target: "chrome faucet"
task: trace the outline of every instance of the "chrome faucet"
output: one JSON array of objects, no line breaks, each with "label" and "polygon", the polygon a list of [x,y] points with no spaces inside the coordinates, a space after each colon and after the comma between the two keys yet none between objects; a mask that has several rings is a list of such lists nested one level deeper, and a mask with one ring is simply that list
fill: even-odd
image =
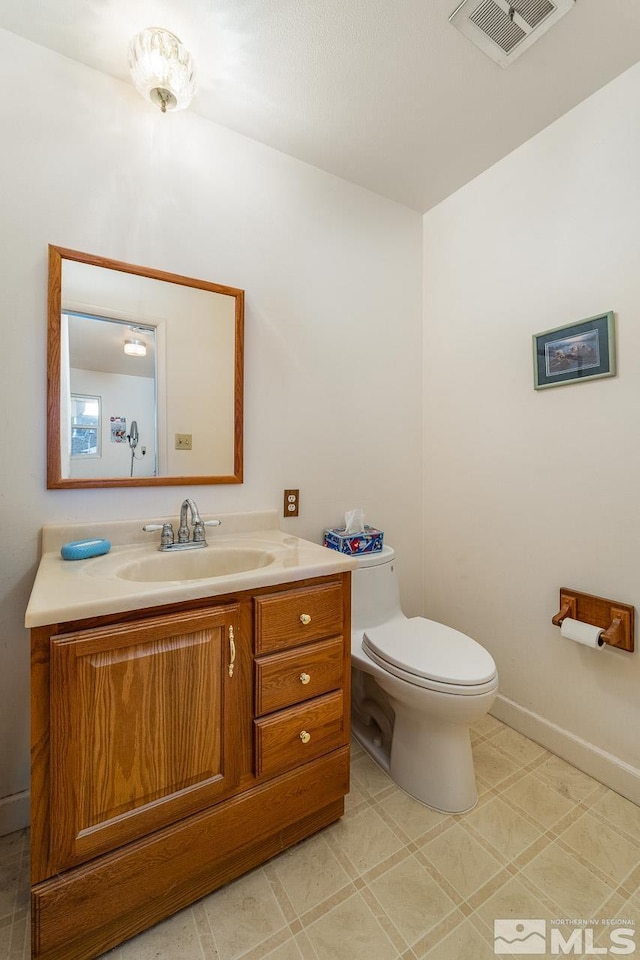
[{"label": "chrome faucet", "polygon": [[200,542],[205,540],[204,530],[204,526],[198,512],[198,507],[193,499],[188,498],[183,501],[180,511],[180,524],[178,530],[178,543],[185,543],[189,541],[190,537],[190,532],[187,520],[190,509],[193,528],[193,542]]},{"label": "chrome faucet", "polygon": [[[156,524],[148,524],[142,527],[145,532],[161,530],[160,551],[193,549],[207,546],[205,535],[205,526],[221,526],[222,520],[215,520],[203,521],[200,516],[197,505],[193,499],[188,498],[183,501],[180,510],[180,520],[176,542],[173,527],[172,523]],[[188,519],[190,511],[193,534],[191,540]]]}]

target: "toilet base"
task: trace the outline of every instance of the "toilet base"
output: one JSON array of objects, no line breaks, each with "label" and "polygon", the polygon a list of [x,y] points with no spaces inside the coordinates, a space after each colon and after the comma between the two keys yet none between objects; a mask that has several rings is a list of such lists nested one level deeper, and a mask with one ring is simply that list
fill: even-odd
[{"label": "toilet base", "polygon": [[469,728],[463,725],[439,721],[432,716],[422,717],[413,710],[407,710],[397,701],[394,705],[396,715],[388,771],[393,780],[409,794],[427,806],[439,812],[450,814],[463,814],[474,808],[478,800],[475,778]]},{"label": "toilet base", "polygon": [[352,690],[352,730],[357,740],[377,764],[408,794],[431,809],[448,814],[461,814],[473,809],[477,802],[477,793],[469,727],[487,713],[495,698],[495,691],[474,695],[448,695],[418,687],[378,670],[375,665],[376,678],[354,667]]},{"label": "toilet base", "polygon": [[373,729],[354,717],[352,721],[352,733],[355,739],[375,763],[394,780],[397,785],[408,795],[425,806],[437,812],[445,814],[463,814],[473,809],[477,803],[477,792],[474,777],[472,784],[466,783],[460,790],[459,770],[453,778],[455,782],[446,786],[426,781],[414,769],[407,772],[397,760],[398,751],[396,748],[396,763],[393,776],[391,769],[389,745],[384,744]]}]

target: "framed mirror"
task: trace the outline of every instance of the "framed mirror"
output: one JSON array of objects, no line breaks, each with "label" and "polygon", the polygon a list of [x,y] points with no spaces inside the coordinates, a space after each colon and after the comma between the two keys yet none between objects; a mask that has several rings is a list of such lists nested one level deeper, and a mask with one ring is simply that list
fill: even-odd
[{"label": "framed mirror", "polygon": [[56,488],[241,483],[243,466],[243,399],[244,291],[238,289],[49,245],[47,427],[47,487]]}]

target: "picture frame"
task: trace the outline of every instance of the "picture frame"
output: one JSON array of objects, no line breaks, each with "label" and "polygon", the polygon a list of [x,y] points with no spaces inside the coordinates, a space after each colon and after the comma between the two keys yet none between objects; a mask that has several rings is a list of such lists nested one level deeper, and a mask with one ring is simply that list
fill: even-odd
[{"label": "picture frame", "polygon": [[566,384],[615,376],[616,372],[616,351],[614,313],[610,311],[575,323],[561,326],[533,335],[534,389],[539,390]]}]

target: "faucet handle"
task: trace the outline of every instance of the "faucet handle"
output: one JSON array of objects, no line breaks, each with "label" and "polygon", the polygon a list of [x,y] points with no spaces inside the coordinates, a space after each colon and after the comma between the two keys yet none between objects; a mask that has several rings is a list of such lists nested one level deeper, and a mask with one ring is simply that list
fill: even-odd
[{"label": "faucet handle", "polygon": [[199,519],[193,523],[193,542],[197,542],[196,543],[205,541],[205,536],[204,523]]},{"label": "faucet handle", "polygon": [[199,519],[194,523],[193,530],[193,542],[205,542],[205,526],[217,526],[221,525],[222,521],[216,519],[214,520],[203,521]]},{"label": "faucet handle", "polygon": [[174,532],[172,524],[169,522],[162,524],[161,541],[161,546],[166,546],[174,544]]},{"label": "faucet handle", "polygon": [[222,521],[218,520],[213,520],[203,521],[198,518],[198,520],[194,522],[193,529],[193,538],[194,542],[201,542],[205,540],[205,526],[220,526]]},{"label": "faucet handle", "polygon": [[172,523],[165,523],[163,524],[148,524],[143,526],[143,531],[150,532],[161,530],[161,547],[174,544],[174,533]]}]

